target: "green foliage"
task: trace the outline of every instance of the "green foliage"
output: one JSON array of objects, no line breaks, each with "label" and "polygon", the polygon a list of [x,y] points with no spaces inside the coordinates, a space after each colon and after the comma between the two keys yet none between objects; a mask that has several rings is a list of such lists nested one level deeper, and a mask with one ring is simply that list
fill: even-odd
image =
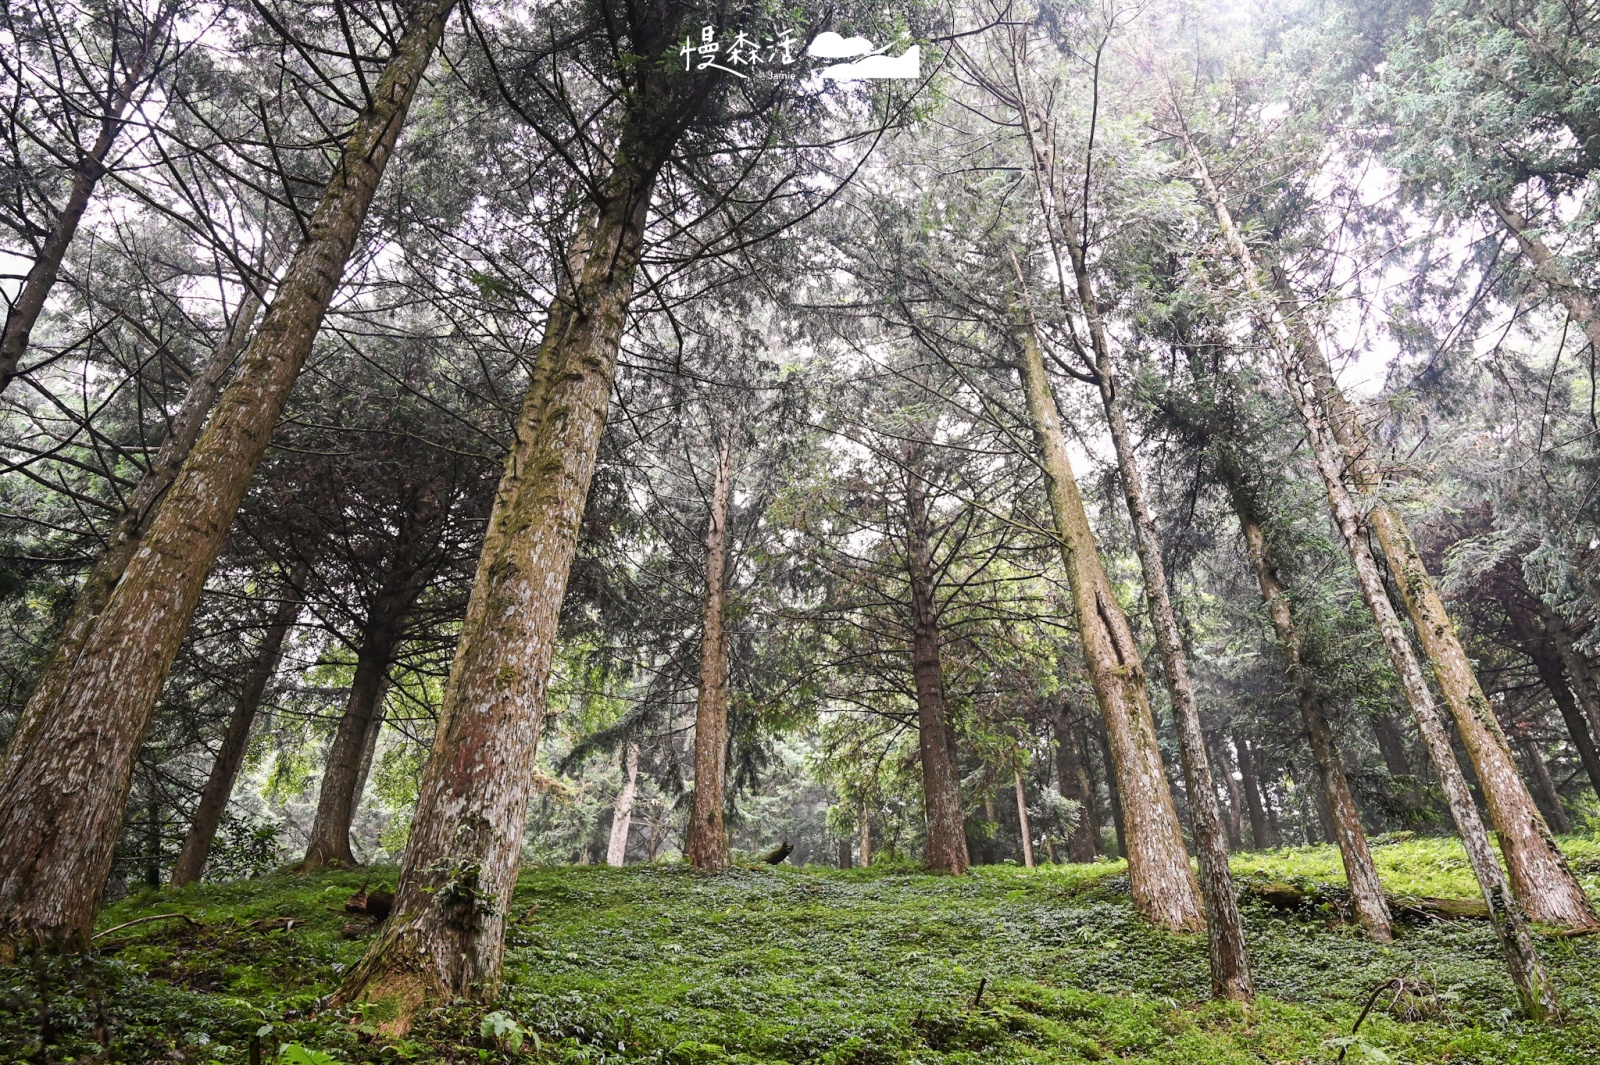
[{"label": "green foliage", "polygon": [[[504,994],[490,1009],[456,1005],[424,1013],[406,1039],[387,1040],[324,1000],[367,943],[343,938],[341,903],[368,875],[337,872],[200,886],[112,906],[102,918],[106,927],[152,912],[187,912],[201,927],[161,921],[118,932],[89,958],[36,958],[0,973],[0,1060],[67,1061],[100,1053],[95,1018],[104,1016],[114,1060],[246,1062],[251,1035],[271,1038],[281,1063],[664,1063],[880,1065],[1125,1061],[1155,1063],[1330,1062],[1346,1047],[1346,1062],[1586,1062],[1600,1039],[1600,945],[1587,938],[1542,941],[1571,1017],[1561,1026],[1538,1026],[1520,1019],[1490,931],[1483,924],[1437,922],[1408,928],[1397,944],[1378,947],[1322,912],[1283,916],[1255,901],[1244,908],[1262,998],[1252,1012],[1209,1001],[1204,939],[1160,933],[1132,916],[1122,862],[1024,869],[989,866],[961,879],[929,876],[896,862],[854,871],[743,867],[711,879],[677,866],[535,868],[525,872],[512,903]],[[1380,870],[1393,893],[1470,895],[1474,889],[1453,845],[1425,838],[1377,847]],[[1239,856],[1236,874],[1341,883],[1330,847]],[[1563,843],[1593,892],[1600,889],[1600,843],[1572,838]],[[1351,1026],[1374,987],[1405,976],[1405,995],[1382,996],[1355,1038]],[[38,1050],[41,1016],[49,1017],[54,1047]],[[290,930],[260,923],[294,915]]]},{"label": "green foliage", "polygon": [[282,828],[279,824],[262,822],[246,817],[237,816],[231,813],[224,813],[208,857],[205,873],[210,880],[229,880],[259,876],[283,861]]}]

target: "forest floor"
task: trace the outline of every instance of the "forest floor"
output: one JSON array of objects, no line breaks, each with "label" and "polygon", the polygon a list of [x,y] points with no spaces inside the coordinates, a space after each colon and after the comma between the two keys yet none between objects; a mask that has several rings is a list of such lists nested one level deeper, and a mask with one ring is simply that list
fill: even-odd
[{"label": "forest floor", "polygon": [[[524,872],[514,899],[503,996],[493,1009],[458,1005],[424,1014],[407,1038],[391,1043],[350,1013],[319,1008],[368,941],[343,908],[350,894],[393,879],[393,869],[264,878],[137,895],[106,909],[101,929],[155,914],[181,913],[193,918],[145,922],[100,937],[91,958],[40,959],[0,972],[0,1061],[248,1062],[254,1037],[260,1061],[304,1065],[369,1062],[669,1063],[691,1065],[809,1062],[854,1065],[1123,1061],[1187,1063],[1348,1062],[1594,1063],[1600,1046],[1600,937],[1540,939],[1569,1015],[1559,1026],[1523,1022],[1487,922],[1420,919],[1393,946],[1374,946],[1338,917],[1339,860],[1333,847],[1315,847],[1238,855],[1259,1002],[1252,1011],[1209,1002],[1204,939],[1159,933],[1131,915],[1121,863],[1039,868],[981,867],[961,880],[927,875],[902,865],[853,870],[742,867],[714,879],[674,866],[533,868]],[[1393,894],[1469,898],[1476,894],[1458,844],[1416,839],[1375,850],[1386,886]],[[1331,885],[1322,901],[1285,911],[1253,897],[1265,881]],[[1566,850],[1592,896],[1600,898],[1600,842],[1570,838]],[[1353,1039],[1352,1026],[1375,987],[1405,977],[1404,991],[1385,990]]]}]

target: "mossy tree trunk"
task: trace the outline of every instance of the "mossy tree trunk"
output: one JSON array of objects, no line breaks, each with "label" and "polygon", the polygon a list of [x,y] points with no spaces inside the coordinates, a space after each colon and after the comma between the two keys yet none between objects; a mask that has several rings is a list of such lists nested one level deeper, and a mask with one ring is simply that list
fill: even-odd
[{"label": "mossy tree trunk", "polygon": [[0,943],[27,941],[82,945],[91,929],[128,798],[135,755],[209,572],[324,317],[454,0],[425,0],[414,8],[365,109],[356,117],[330,181],[258,331],[208,425],[161,501],[138,548],[72,657],[42,681],[28,702],[0,769]]},{"label": "mossy tree trunk", "polygon": [[[1553,986],[1535,950],[1527,916],[1518,897],[1510,891],[1450,743],[1449,735],[1401,622],[1390,600],[1367,539],[1367,530],[1343,474],[1350,457],[1334,435],[1316,378],[1318,368],[1305,365],[1299,342],[1282,316],[1283,306],[1269,295],[1248,249],[1193,140],[1185,140],[1201,188],[1211,206],[1256,311],[1275,330],[1290,398],[1300,413],[1315,466],[1327,493],[1332,514],[1354,567],[1363,596],[1372,613],[1435,768],[1469,860],[1486,901],[1511,974],[1526,1012],[1536,1020],[1560,1009]],[[1528,801],[1532,817],[1541,828],[1544,822]]]},{"label": "mossy tree trunk", "polygon": [[1247,948],[1228,863],[1227,839],[1189,668],[1157,534],[1123,409],[1110,349],[1092,283],[1083,241],[1072,211],[1056,212],[1090,343],[1088,352],[1117,460],[1119,479],[1133,528],[1148,609],[1174,717],[1200,874],[1199,883],[1206,912],[1213,996],[1249,1002],[1254,997]]},{"label": "mossy tree trunk", "polygon": [[534,756],[543,716],[558,618],[605,418],[656,178],[675,130],[635,115],[626,124],[591,216],[575,242],[566,279],[553,303],[493,507],[399,878],[393,915],[336,996],[341,1003],[362,999],[383,1003],[392,1030],[403,1030],[425,1002],[464,998],[491,1000],[499,984],[507,913],[521,852]]},{"label": "mossy tree trunk", "polygon": [[1318,773],[1332,839],[1338,843],[1357,920],[1374,940],[1385,943],[1393,939],[1392,920],[1325,710],[1320,690],[1304,663],[1300,633],[1293,616],[1287,591],[1278,575],[1253,492],[1237,457],[1219,446],[1218,468],[1238,519],[1246,549],[1295,693]]},{"label": "mossy tree trunk", "polygon": [[718,449],[707,519],[705,571],[705,591],[702,604],[701,650],[695,724],[693,801],[685,846],[686,856],[695,869],[715,873],[726,869],[731,861],[724,818],[725,782],[728,753],[728,634],[726,630],[728,551],[727,533],[732,474],[732,431],[724,432]]},{"label": "mossy tree trunk", "polygon": [[1210,202],[1251,301],[1278,344],[1291,391],[1304,388],[1305,396],[1292,395],[1305,420],[1317,420],[1339,484],[1327,488],[1355,499],[1344,482],[1347,470],[1356,488],[1369,497],[1371,506],[1354,514],[1363,531],[1369,527],[1381,545],[1409,613],[1412,626],[1427,657],[1480,784],[1505,857],[1513,891],[1531,918],[1576,929],[1600,929],[1600,923],[1520,776],[1503,733],[1479,685],[1459,637],[1407,527],[1396,510],[1377,495],[1382,479],[1361,425],[1344,400],[1281,269],[1264,276],[1243,239],[1193,140],[1185,142],[1203,192]]},{"label": "mossy tree trunk", "polygon": [[1203,924],[1201,902],[1168,785],[1147,697],[1142,660],[1125,617],[1105,575],[1068,455],[1059,415],[1033,328],[1026,324],[1017,329],[1016,340],[1029,416],[1043,469],[1057,537],[1069,579],[1085,662],[1102,716],[1115,785],[1112,802],[1121,809],[1119,844],[1128,860],[1132,898],[1138,913],[1167,929],[1199,931]]}]

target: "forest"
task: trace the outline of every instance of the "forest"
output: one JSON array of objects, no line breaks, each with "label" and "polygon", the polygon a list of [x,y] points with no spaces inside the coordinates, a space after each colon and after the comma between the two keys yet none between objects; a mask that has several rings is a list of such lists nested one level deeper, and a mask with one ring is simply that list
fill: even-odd
[{"label": "forest", "polygon": [[1600,6],[1592,0],[4,0],[0,36],[0,1061],[41,1062],[961,1065],[980,1062],[1595,1062],[1600,1034]]}]

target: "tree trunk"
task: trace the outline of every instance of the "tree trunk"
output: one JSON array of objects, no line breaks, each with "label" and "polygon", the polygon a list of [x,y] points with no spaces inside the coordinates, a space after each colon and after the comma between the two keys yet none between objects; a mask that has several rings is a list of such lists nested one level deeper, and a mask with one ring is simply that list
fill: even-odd
[{"label": "tree trunk", "polygon": [[959,787],[959,776],[943,686],[938,607],[935,598],[929,540],[929,515],[922,482],[908,462],[906,476],[907,537],[906,552],[907,575],[911,597],[913,632],[912,665],[917,709],[927,843],[924,859],[929,870],[959,875],[966,873],[970,864]]},{"label": "tree trunk", "polygon": [[1126,859],[1128,854],[1124,816],[1118,788],[1114,757],[1111,750],[1108,732],[1101,723],[1102,727],[1095,730],[1107,787],[1108,804],[1111,812],[1118,857]]},{"label": "tree trunk", "polygon": [[453,0],[427,0],[415,8],[366,109],[358,116],[301,246],[280,282],[274,302],[212,418],[153,517],[142,543],[72,661],[33,693],[0,770],[0,942],[30,941],[82,945],[91,929],[127,800],[135,754],[206,579],[335,290]]},{"label": "tree trunk", "polygon": [[1268,828],[1267,812],[1260,786],[1260,774],[1252,751],[1244,737],[1235,736],[1235,747],[1239,761],[1241,781],[1251,825],[1252,841],[1254,848],[1260,850],[1274,847],[1278,844]]},{"label": "tree trunk", "polygon": [[847,838],[840,838],[836,844],[837,863],[839,869],[849,869],[853,867],[852,842]]},{"label": "tree trunk", "polygon": [[1030,869],[1035,868],[1034,854],[1031,836],[1031,825],[1027,810],[1025,786],[1020,770],[1014,770],[1014,779],[1016,799],[1024,862],[1024,866]]},{"label": "tree trunk", "polygon": [[1412,772],[1403,737],[1397,722],[1387,713],[1373,716],[1372,722],[1373,728],[1387,770],[1392,778],[1411,776]]},{"label": "tree trunk", "polygon": [[628,740],[623,749],[623,785],[615,801],[606,861],[609,866],[622,867],[626,862],[626,850],[637,785],[639,749],[636,741]]},{"label": "tree trunk", "polygon": [[1534,273],[1545,283],[1567,310],[1572,319],[1579,324],[1591,346],[1600,350],[1600,315],[1593,301],[1560,261],[1541,240],[1528,220],[1503,199],[1490,202],[1490,207],[1512,233],[1523,252],[1534,265]]},{"label": "tree trunk", "polygon": [[1215,732],[1207,734],[1207,742],[1214,764],[1219,767],[1226,797],[1226,825],[1230,852],[1241,850],[1243,846],[1242,819],[1242,799],[1232,760],[1228,752],[1220,742]]},{"label": "tree trunk", "polygon": [[718,452],[706,532],[706,590],[704,599],[700,670],[695,729],[693,805],[686,842],[686,855],[694,868],[717,873],[727,868],[730,858],[724,815],[728,733],[728,637],[725,631],[728,503],[731,490],[732,463],[731,428],[724,433]]},{"label": "tree trunk", "polygon": [[58,277],[66,255],[98,182],[106,172],[107,156],[123,128],[135,93],[148,75],[167,28],[179,5],[167,0],[156,11],[122,80],[109,88],[95,141],[73,167],[73,179],[65,202],[8,311],[0,338],[0,392],[4,391],[18,373],[19,362],[28,349],[32,333]]},{"label": "tree trunk", "polygon": [[[1480,687],[1451,620],[1404,523],[1392,508],[1380,502],[1370,512],[1371,526],[1390,563],[1421,644],[1430,661],[1476,775],[1504,854],[1513,890],[1532,919],[1573,929],[1600,929],[1600,921],[1519,774],[1504,733]],[[1367,479],[1368,491],[1376,489],[1377,481]]]},{"label": "tree trunk", "polygon": [[640,156],[664,135],[659,127],[634,118],[625,128],[599,203],[572,254],[569,278],[552,304],[515,435],[498,488],[403,861],[393,915],[335,997],[342,1004],[361,998],[388,1004],[387,1031],[402,1032],[425,1003],[463,997],[492,1001],[500,978],[506,911],[515,881],[560,609],[600,439],[659,163]]},{"label": "tree trunk", "polygon": [[365,780],[364,764],[382,726],[384,696],[388,688],[389,671],[404,635],[406,619],[427,584],[428,574],[418,566],[427,544],[425,533],[437,504],[431,497],[422,496],[401,517],[382,581],[373,597],[357,651],[356,667],[344,714],[328,750],[318,804],[305,856],[296,868],[303,873],[328,865],[356,866],[349,832]]},{"label": "tree trunk", "polygon": [[1213,997],[1249,1002],[1254,997],[1247,948],[1228,863],[1227,841],[1188,663],[1177,622],[1154,520],[1145,493],[1117,388],[1114,370],[1090,281],[1084,251],[1070,214],[1063,221],[1068,253],[1076,279],[1081,310],[1086,319],[1096,363],[1095,374],[1118,464],[1120,482],[1135,535],[1148,610],[1155,633],[1176,727],[1200,876],[1200,888],[1206,911]]},{"label": "tree trunk", "polygon": [[1428,660],[1479,783],[1509,871],[1512,889],[1532,919],[1575,929],[1600,929],[1600,922],[1522,780],[1501,727],[1483,693],[1458,634],[1406,524],[1396,510],[1379,497],[1383,479],[1363,429],[1335,383],[1317,341],[1305,325],[1286,277],[1279,270],[1273,276],[1276,297],[1269,311],[1278,328],[1285,357],[1297,363],[1306,378],[1307,399],[1326,420],[1327,446],[1343,456],[1338,468],[1351,471],[1356,487],[1372,501],[1364,521],[1380,544],[1408,612],[1414,630]]},{"label": "tree trunk", "polygon": [[872,852],[870,812],[864,803],[861,812],[859,828],[859,835],[860,867],[865,868],[871,866]]},{"label": "tree trunk", "polygon": [[1588,720],[1589,728],[1596,741],[1600,741],[1600,691],[1587,658],[1573,643],[1566,620],[1541,599],[1535,599],[1542,627],[1557,651],[1569,678],[1569,687]]},{"label": "tree trunk", "polygon": [[1091,863],[1098,854],[1099,827],[1092,786],[1087,774],[1081,740],[1064,710],[1057,710],[1055,717],[1055,729],[1057,737],[1057,766],[1058,786],[1061,796],[1079,803],[1079,817],[1067,842],[1067,861],[1075,863]]},{"label": "tree trunk", "polygon": [[360,797],[359,785],[368,740],[381,730],[382,698],[388,687],[388,671],[397,639],[386,639],[384,633],[363,640],[351,689],[336,734],[328,749],[317,808],[306,851],[296,870],[305,873],[327,866],[354,868],[357,864],[350,841],[350,829]]},{"label": "tree trunk", "polygon": [[356,777],[353,793],[357,804],[365,793],[373,763],[376,757],[378,743],[381,737],[386,718],[386,698],[389,686],[387,682],[379,694],[374,712],[362,745],[362,754]]},{"label": "tree trunk", "polygon": [[[1185,143],[1197,169],[1197,176],[1259,313],[1277,330],[1290,397],[1301,413],[1314,461],[1329,496],[1330,508],[1356,570],[1364,598],[1373,614],[1433,762],[1489,910],[1525,1011],[1536,1020],[1560,1010],[1555,991],[1538,957],[1520,898],[1508,891],[1498,862],[1451,747],[1446,729],[1372,557],[1354,501],[1343,481],[1337,441],[1324,423],[1314,382],[1305,380],[1308,369],[1297,355],[1298,346],[1278,303],[1268,297],[1250,253],[1192,140]],[[1394,566],[1403,586],[1420,577],[1410,566]],[[1533,821],[1541,829],[1544,822],[1528,802]],[[1446,617],[1441,626],[1454,640],[1454,630]],[[1554,851],[1563,872],[1566,865]],[[1431,590],[1424,571],[1419,575]],[[1407,602],[1417,597],[1413,588]]]},{"label": "tree trunk", "polygon": [[[1512,888],[1532,919],[1577,929],[1600,929],[1600,923],[1520,777],[1504,735],[1479,686],[1453,624],[1403,520],[1394,509],[1376,497],[1367,518],[1389,562],[1419,640],[1429,660],[1481,786],[1509,870]],[[1299,316],[1299,307],[1281,270],[1271,278],[1275,291],[1269,293],[1200,156],[1191,143],[1190,152],[1249,293],[1278,338],[1291,390],[1311,433],[1324,433],[1322,460],[1339,483],[1327,489],[1351,496],[1342,479],[1347,466],[1361,491],[1375,494],[1382,480],[1362,429],[1338,390],[1317,342]],[[1353,497],[1348,498],[1353,517],[1366,531]]]},{"label": "tree trunk", "polygon": [[1121,808],[1119,844],[1127,858],[1134,907],[1148,919],[1170,930],[1199,930],[1203,923],[1199,895],[1166,779],[1146,692],[1143,664],[1121,608],[1108,584],[1068,456],[1059,416],[1032,326],[1026,323],[1016,332],[1028,409],[1046,481],[1056,531],[1069,579],[1086,666],[1103,718],[1116,784],[1113,803]]},{"label": "tree trunk", "polygon": [[1323,799],[1321,809],[1328,821],[1324,833],[1338,844],[1358,921],[1373,939],[1383,943],[1393,940],[1391,917],[1331,729],[1324,712],[1321,692],[1304,664],[1302,643],[1285,588],[1278,574],[1256,502],[1242,467],[1227,447],[1218,447],[1218,468],[1229,492],[1258,585],[1274,629],[1278,646],[1295,692],[1318,773]]},{"label": "tree trunk", "polygon": [[170,877],[170,885],[175,888],[200,881],[208,855],[248,748],[249,735],[267,686],[276,672],[285,638],[299,613],[303,601],[302,588],[308,570],[302,562],[289,577],[283,596],[265,632],[229,720],[222,743],[202,791],[190,826]]},{"label": "tree trunk", "polygon": [[35,707],[23,718],[38,725],[62,692],[88,638],[149,527],[154,507],[172,485],[201,431],[227,373],[246,345],[262,303],[253,291],[247,293],[201,372],[192,379],[189,389],[157,454],[129,497],[127,507],[111,526],[106,542],[75,598],[68,619],[45,661],[28,704]]},{"label": "tree trunk", "polygon": [[1529,775],[1543,801],[1548,820],[1558,834],[1567,834],[1570,830],[1570,823],[1565,812],[1559,791],[1551,777],[1543,757],[1536,744],[1529,737],[1520,737],[1520,744]]},{"label": "tree trunk", "polygon": [[1563,663],[1553,647],[1555,640],[1549,629],[1541,626],[1522,608],[1514,604],[1508,607],[1508,613],[1524,651],[1533,660],[1542,682],[1552,696],[1596,795],[1600,797],[1600,756],[1584,716],[1578,706],[1563,670]]},{"label": "tree trunk", "polygon": [[1537,1019],[1560,1010],[1555,991],[1536,952],[1527,918],[1519,899],[1509,889],[1454,752],[1443,717],[1439,713],[1400,620],[1390,601],[1352,498],[1341,477],[1341,464],[1335,456],[1336,445],[1315,404],[1312,387],[1289,368],[1289,383],[1304,420],[1315,463],[1327,489],[1333,514],[1357,573],[1363,595],[1377,623],[1432,760],[1469,859],[1488,906],[1526,1013]]}]

